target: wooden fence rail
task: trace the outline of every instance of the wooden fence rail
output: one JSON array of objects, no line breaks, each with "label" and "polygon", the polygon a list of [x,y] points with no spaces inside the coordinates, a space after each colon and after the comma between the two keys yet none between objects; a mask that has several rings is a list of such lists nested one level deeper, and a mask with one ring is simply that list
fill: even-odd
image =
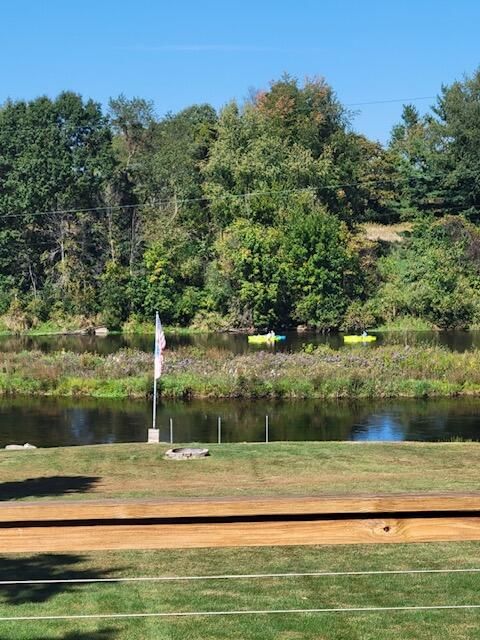
[{"label": "wooden fence rail", "polygon": [[360,496],[286,497],[138,500],[6,502],[0,504],[0,553],[35,552],[56,552],[102,550],[294,545],[430,542],[480,540],[480,494],[469,494]]}]

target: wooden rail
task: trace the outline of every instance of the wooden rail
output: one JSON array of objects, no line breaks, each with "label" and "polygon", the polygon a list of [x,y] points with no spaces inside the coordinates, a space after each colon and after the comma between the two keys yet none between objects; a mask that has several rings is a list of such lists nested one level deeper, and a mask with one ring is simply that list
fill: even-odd
[{"label": "wooden rail", "polygon": [[52,552],[104,550],[253,546],[382,543],[430,542],[480,540],[480,494],[405,495],[337,497],[285,497],[141,500],[4,502],[0,504],[0,553],[27,552]]}]

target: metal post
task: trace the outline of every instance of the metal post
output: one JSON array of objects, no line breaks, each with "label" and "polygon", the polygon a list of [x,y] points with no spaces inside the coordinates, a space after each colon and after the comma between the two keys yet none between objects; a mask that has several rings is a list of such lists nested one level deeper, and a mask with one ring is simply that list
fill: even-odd
[{"label": "metal post", "polygon": [[171,418],[169,419],[170,433],[170,444],[173,444],[173,419]]},{"label": "metal post", "polygon": [[218,416],[217,421],[217,433],[218,431],[217,438],[218,444],[221,444],[221,418],[222,417]]},{"label": "metal post", "polygon": [[154,378],[154,382],[153,401],[153,407],[152,424],[152,428],[155,429],[156,427],[156,414],[157,394],[157,380],[155,376]]},{"label": "metal post", "polygon": [[268,443],[269,441],[269,417],[267,414],[265,417],[265,442]]}]

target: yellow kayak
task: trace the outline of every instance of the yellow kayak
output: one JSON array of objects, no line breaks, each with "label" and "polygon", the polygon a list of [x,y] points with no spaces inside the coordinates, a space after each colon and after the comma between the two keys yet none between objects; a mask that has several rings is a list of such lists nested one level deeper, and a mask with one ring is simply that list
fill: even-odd
[{"label": "yellow kayak", "polygon": [[248,342],[251,343],[265,343],[272,342],[281,341],[286,339],[286,336],[278,335],[273,336],[265,335],[250,335],[252,336],[248,336]]},{"label": "yellow kayak", "polygon": [[360,343],[373,342],[377,340],[377,336],[366,335],[368,336],[356,335],[347,335],[345,336],[344,337],[344,342],[347,343]]}]

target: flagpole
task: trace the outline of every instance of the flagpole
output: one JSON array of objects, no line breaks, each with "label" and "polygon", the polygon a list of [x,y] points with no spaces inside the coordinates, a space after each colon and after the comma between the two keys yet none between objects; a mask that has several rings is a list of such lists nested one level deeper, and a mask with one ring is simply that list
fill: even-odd
[{"label": "flagpole", "polygon": [[154,384],[153,399],[153,403],[152,428],[156,430],[156,415],[157,395],[157,380],[155,376],[154,378]]},{"label": "flagpole", "polygon": [[159,442],[159,432],[156,424],[157,402],[157,384],[162,372],[163,351],[166,345],[165,337],[158,313],[157,311],[155,319],[155,335],[154,358],[154,376],[153,397],[152,420],[152,428],[148,430],[148,442]]},{"label": "flagpole", "polygon": [[159,319],[158,312],[156,312],[155,317],[155,333],[154,356],[154,382],[153,399],[152,422],[152,428],[156,430],[156,418],[157,396],[157,378],[158,374],[157,367],[157,360],[159,353]]}]

